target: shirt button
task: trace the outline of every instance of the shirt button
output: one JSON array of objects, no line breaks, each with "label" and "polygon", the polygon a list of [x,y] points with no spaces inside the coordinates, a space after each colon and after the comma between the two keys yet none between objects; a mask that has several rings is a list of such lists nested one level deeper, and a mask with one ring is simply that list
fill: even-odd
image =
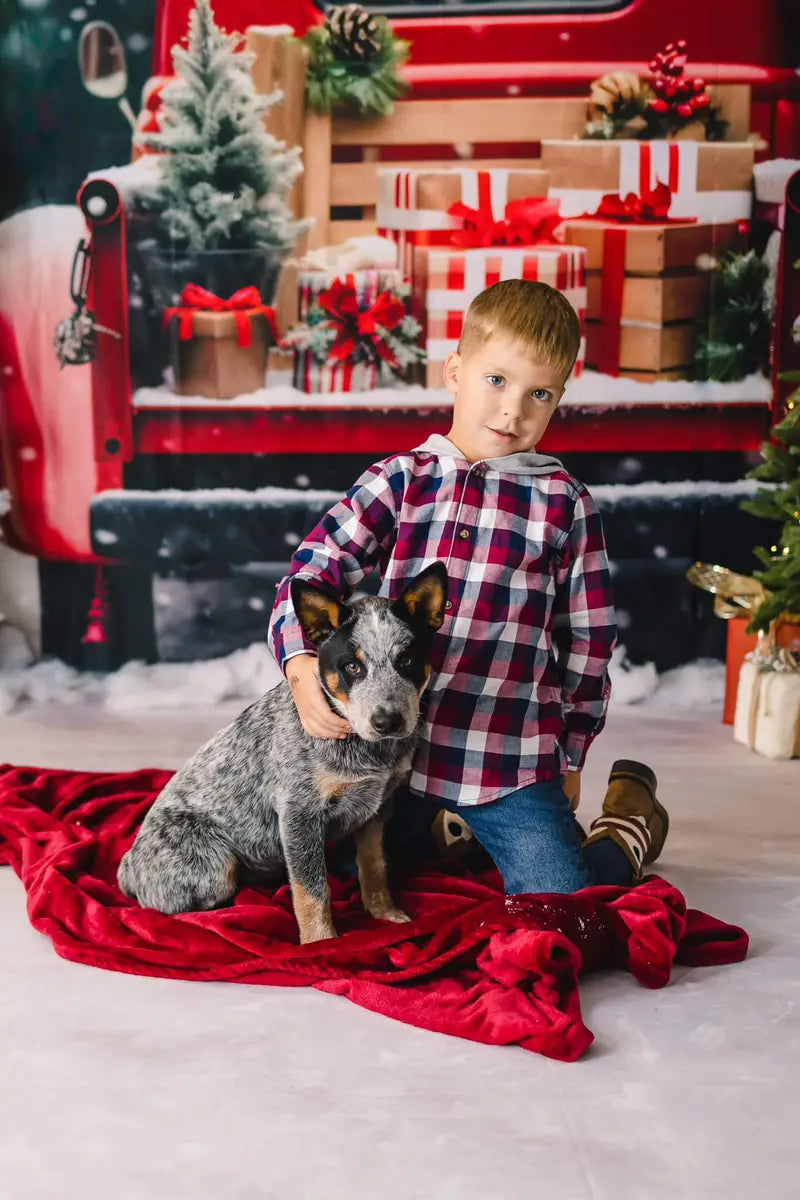
[{"label": "shirt button", "polygon": [[468,539],[470,536],[470,531],[467,529],[462,529],[459,534],[459,537],[463,539]]},{"label": "shirt button", "polygon": [[453,601],[448,599],[445,604],[445,609],[449,611],[453,608]]}]

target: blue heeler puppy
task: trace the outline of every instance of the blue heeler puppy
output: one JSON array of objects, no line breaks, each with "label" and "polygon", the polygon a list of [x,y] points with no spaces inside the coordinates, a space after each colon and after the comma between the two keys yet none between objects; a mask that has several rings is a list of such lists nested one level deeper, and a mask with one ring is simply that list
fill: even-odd
[{"label": "blue heeler puppy", "polygon": [[167,913],[211,909],[234,897],[240,869],[279,879],[288,873],[302,943],[337,936],[332,921],[324,848],[353,832],[363,904],[372,917],[399,922],[410,919],[392,903],[383,848],[383,830],[395,789],[409,771],[417,739],[420,697],[430,677],[429,656],[434,632],[442,626],[447,590],[445,567],[439,561],[420,572],[396,601],[367,596],[346,604],[322,587],[297,577],[292,584],[292,601],[304,632],[317,651],[320,682],[332,708],[349,721],[352,733],[342,740],[313,738],[303,730],[288,683],[281,682],[205,745],[165,786],[146,816],[132,848],[122,859],[117,879],[123,891],[142,905]]}]

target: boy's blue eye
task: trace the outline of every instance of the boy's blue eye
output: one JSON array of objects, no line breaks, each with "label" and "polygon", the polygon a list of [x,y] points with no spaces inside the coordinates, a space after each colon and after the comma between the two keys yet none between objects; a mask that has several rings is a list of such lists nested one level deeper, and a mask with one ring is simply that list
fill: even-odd
[{"label": "boy's blue eye", "polygon": [[501,376],[496,374],[492,374],[487,377],[488,382],[494,387],[497,387],[502,385],[505,379]]},{"label": "boy's blue eye", "polygon": [[545,389],[539,388],[540,389],[535,389],[532,393],[534,399],[541,401],[549,399],[550,395],[549,391]]}]

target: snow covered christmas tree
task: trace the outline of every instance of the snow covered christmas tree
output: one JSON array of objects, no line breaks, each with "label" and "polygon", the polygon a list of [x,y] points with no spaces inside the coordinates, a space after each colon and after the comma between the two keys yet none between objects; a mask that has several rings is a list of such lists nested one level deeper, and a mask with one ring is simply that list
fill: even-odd
[{"label": "snow covered christmas tree", "polygon": [[[273,287],[280,265],[306,226],[295,220],[287,202],[288,193],[302,170],[299,149],[288,149],[264,128],[263,114],[281,99],[279,92],[266,97],[256,93],[251,76],[252,55],[240,52],[241,37],[224,33],[215,23],[210,0],[198,0],[190,18],[187,48],[175,46],[172,57],[178,79],[164,90],[162,132],[142,135],[141,144],[163,154],[159,186],[148,202],[148,208],[160,216],[155,236],[160,247],[175,256],[189,257],[216,252],[259,252],[273,263]],[[227,286],[240,287],[257,281],[243,277],[227,282]],[[211,286],[211,281],[196,278],[192,281]]]},{"label": "snow covered christmas tree", "polygon": [[[782,522],[782,532],[779,542],[768,550],[762,547],[756,548],[755,552],[765,568],[754,575],[770,594],[769,598],[759,607],[752,622],[752,628],[766,631],[772,622],[788,615],[800,616],[800,388],[789,398],[787,416],[772,430],[773,440],[762,446],[763,463],[750,472],[750,476],[773,486],[760,490],[755,499],[743,503],[742,508],[758,516]],[[800,372],[790,377],[800,383]]]}]

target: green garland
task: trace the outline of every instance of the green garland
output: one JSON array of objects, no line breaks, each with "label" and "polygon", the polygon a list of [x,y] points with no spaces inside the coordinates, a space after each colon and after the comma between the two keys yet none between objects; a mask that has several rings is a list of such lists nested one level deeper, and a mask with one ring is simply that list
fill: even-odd
[{"label": "green garland", "polygon": [[753,250],[746,253],[725,252],[720,255],[720,265],[713,282],[711,316],[700,328],[695,354],[696,378],[726,381],[740,380],[753,373],[766,371],[771,328],[764,288],[769,268]]},{"label": "green garland", "polygon": [[395,101],[407,91],[407,85],[399,76],[398,69],[408,58],[409,44],[394,35],[385,17],[370,13],[369,28],[374,45],[366,56],[348,53],[348,48],[333,36],[329,22],[313,27],[299,40],[309,51],[306,87],[309,107],[316,113],[327,114],[335,107],[355,109],[360,116],[387,115],[392,113]]},{"label": "green garland", "polygon": [[[787,414],[772,430],[772,441],[762,444],[761,453],[764,461],[749,473],[749,477],[773,485],[759,490],[754,500],[741,502],[742,509],[757,516],[783,523],[780,537],[771,548],[757,547],[753,550],[765,569],[754,572],[754,576],[771,595],[757,609],[749,628],[750,632],[767,631],[771,623],[786,614],[800,615],[800,483],[800,388],[790,399]],[[800,371],[783,377],[800,381]]]},{"label": "green garland", "polygon": [[611,140],[629,138],[643,140],[666,139],[693,124],[701,124],[704,128],[706,141],[723,141],[728,123],[720,116],[721,110],[718,105],[711,105],[689,118],[682,118],[673,110],[663,113],[656,112],[649,106],[655,94],[645,85],[637,96],[627,99],[619,99],[613,103],[610,110],[598,114],[596,118],[587,123],[583,137],[588,140]]}]

